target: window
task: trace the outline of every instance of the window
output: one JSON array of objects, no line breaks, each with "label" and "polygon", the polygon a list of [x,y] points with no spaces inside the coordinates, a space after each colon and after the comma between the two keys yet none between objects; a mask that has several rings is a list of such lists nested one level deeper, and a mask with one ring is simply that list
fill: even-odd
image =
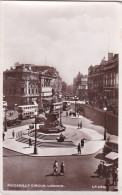
[{"label": "window", "polygon": [[24,94],[24,88],[21,88],[21,94]]}]

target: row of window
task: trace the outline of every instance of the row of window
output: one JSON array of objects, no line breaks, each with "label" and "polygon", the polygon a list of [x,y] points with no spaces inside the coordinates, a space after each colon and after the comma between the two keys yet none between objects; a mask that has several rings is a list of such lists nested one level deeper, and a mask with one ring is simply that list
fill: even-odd
[{"label": "row of window", "polygon": [[29,89],[29,94],[37,94],[38,93],[38,89]]},{"label": "row of window", "polygon": [[32,107],[23,107],[23,109],[32,109],[35,108],[33,109],[37,108],[34,106],[30,106]]},{"label": "row of window", "polygon": [[114,86],[116,82],[115,79],[105,79],[105,85],[108,86],[106,85],[110,85]]},{"label": "row of window", "polygon": [[34,112],[29,112],[27,113],[23,113],[23,115],[28,115],[33,114],[34,116]]},{"label": "row of window", "polygon": [[18,107],[18,111],[20,111],[28,109],[36,109],[38,107],[36,106],[32,106],[28,107]]}]

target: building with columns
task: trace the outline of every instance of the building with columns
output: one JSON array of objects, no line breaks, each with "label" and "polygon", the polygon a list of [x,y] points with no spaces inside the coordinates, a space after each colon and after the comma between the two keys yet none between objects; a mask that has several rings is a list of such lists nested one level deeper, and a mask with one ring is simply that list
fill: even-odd
[{"label": "building with columns", "polygon": [[[4,71],[3,76],[3,88],[4,100],[7,101],[9,109],[10,108],[14,108],[15,104],[20,105],[32,104],[35,100],[39,105],[41,108],[43,104],[49,103],[52,99],[53,93],[54,91],[52,83],[53,80],[53,83],[57,82],[59,75],[57,77],[57,71],[53,67],[45,66],[37,66],[29,64],[22,64],[16,63],[14,67],[9,70]],[[61,81],[60,84],[55,87],[58,87],[54,90],[61,91]],[[59,90],[58,89],[59,86]]]}]

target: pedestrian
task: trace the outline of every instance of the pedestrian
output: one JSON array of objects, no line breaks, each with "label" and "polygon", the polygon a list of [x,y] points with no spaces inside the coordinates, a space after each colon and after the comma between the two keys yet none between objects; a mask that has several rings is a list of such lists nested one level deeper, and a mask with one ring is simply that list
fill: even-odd
[{"label": "pedestrian", "polygon": [[58,162],[55,160],[53,167],[53,174],[55,175],[56,174],[57,176],[58,170]]},{"label": "pedestrian", "polygon": [[98,166],[98,174],[99,178],[103,178],[103,165],[101,161],[100,164]]},{"label": "pedestrian", "polygon": [[66,175],[65,174],[64,166],[65,167],[64,162],[63,161],[60,166],[60,174]]},{"label": "pedestrian", "polygon": [[3,131],[3,142],[5,139],[5,133]]},{"label": "pedestrian", "polygon": [[80,129],[82,129],[82,121],[80,124]]},{"label": "pedestrian", "polygon": [[68,118],[68,112],[67,110],[66,115]]},{"label": "pedestrian", "polygon": [[109,191],[110,181],[108,177],[107,176],[105,184],[106,188],[106,191]]},{"label": "pedestrian", "polygon": [[80,126],[80,125],[78,122],[78,130]]},{"label": "pedestrian", "polygon": [[113,185],[117,186],[115,185],[117,185],[118,177],[117,171],[115,170],[112,175],[113,179]]},{"label": "pedestrian", "polygon": [[81,139],[81,146],[83,149],[84,145],[84,139]]},{"label": "pedestrian", "polygon": [[14,129],[12,133],[13,139],[14,139],[15,134]]},{"label": "pedestrian", "polygon": [[29,140],[29,147],[33,145],[32,144],[30,137]]},{"label": "pedestrian", "polygon": [[78,154],[81,154],[81,147],[79,142],[78,147]]}]

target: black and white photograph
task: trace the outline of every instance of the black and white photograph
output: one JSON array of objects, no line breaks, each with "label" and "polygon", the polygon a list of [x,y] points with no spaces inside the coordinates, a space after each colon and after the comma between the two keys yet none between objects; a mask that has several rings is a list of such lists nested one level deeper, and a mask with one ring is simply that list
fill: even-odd
[{"label": "black and white photograph", "polygon": [[120,46],[122,43],[122,24],[121,3],[115,2],[85,2],[29,1],[2,1],[1,6],[1,45],[2,99],[1,141],[2,143],[2,194],[23,192],[30,193],[54,191],[59,192],[69,191],[74,192],[113,192],[118,193],[121,187],[120,182],[120,167],[119,158],[120,152],[119,148],[121,138],[119,120],[120,122],[119,112],[120,108],[119,103],[120,73],[121,69],[120,58]]}]

